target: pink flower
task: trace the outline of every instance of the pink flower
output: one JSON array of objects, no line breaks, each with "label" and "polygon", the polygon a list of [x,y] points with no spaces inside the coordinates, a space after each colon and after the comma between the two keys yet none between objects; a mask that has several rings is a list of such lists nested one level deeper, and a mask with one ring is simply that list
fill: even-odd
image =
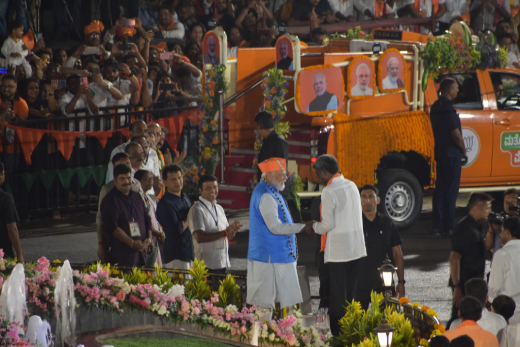
[{"label": "pink flower", "polygon": [[215,294],[215,295],[210,298],[212,299],[210,299],[212,303],[215,303],[219,301],[219,294]]},{"label": "pink flower", "polygon": [[50,266],[50,263],[48,259],[44,257],[41,257],[37,262],[35,269],[40,272],[43,272],[46,268],[48,271],[48,267]]},{"label": "pink flower", "polygon": [[247,330],[245,326],[243,326],[240,328],[241,332],[242,333],[246,333]]},{"label": "pink flower", "polygon": [[291,334],[289,335],[288,335],[286,340],[289,345],[292,346],[296,344],[297,340],[295,336],[296,335]]},{"label": "pink flower", "polygon": [[116,298],[120,301],[124,301],[126,296],[126,293],[125,292],[121,290],[120,292],[116,294]]},{"label": "pink flower", "polygon": [[302,341],[306,344],[310,343],[311,341],[311,336],[309,335],[305,335],[304,337],[303,335]]},{"label": "pink flower", "polygon": [[4,258],[4,253],[3,249],[0,249],[0,258]]},{"label": "pink flower", "polygon": [[230,314],[226,313],[225,317],[228,322],[231,318]]}]

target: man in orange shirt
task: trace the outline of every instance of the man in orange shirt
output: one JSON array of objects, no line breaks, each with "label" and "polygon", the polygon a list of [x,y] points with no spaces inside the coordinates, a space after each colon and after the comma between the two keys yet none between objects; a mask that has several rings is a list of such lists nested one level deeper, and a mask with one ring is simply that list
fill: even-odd
[{"label": "man in orange shirt", "polygon": [[476,322],[482,317],[482,304],[475,298],[467,295],[460,303],[459,313],[462,323],[457,328],[445,332],[444,336],[448,338],[451,341],[456,338],[463,335],[467,335],[472,338],[475,344],[475,347],[499,347],[498,339],[493,333],[483,330]]}]

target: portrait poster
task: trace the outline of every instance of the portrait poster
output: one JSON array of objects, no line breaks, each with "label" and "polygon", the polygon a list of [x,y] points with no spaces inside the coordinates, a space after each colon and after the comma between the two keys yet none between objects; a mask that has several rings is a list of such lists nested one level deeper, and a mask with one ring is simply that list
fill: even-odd
[{"label": "portrait poster", "polygon": [[220,36],[214,31],[208,31],[205,35],[203,41],[202,47],[203,53],[203,65],[218,65],[222,64],[221,49],[221,40]]},{"label": "portrait poster", "polygon": [[365,99],[375,95],[375,88],[376,84],[375,79],[375,67],[373,61],[366,56],[357,56],[351,60],[350,64],[347,71],[347,94],[350,99],[357,100]]},{"label": "portrait poster", "polygon": [[406,66],[404,58],[397,49],[389,49],[379,58],[378,71],[378,84],[380,92],[383,93],[397,92],[405,89],[405,80]]},{"label": "portrait poster", "polygon": [[324,115],[334,112],[343,106],[344,92],[344,83],[341,68],[330,65],[325,65],[321,66],[314,66],[301,70],[297,76],[295,95],[295,107],[297,112],[304,113],[311,116]]},{"label": "portrait poster", "polygon": [[298,38],[288,34],[281,36],[277,39],[275,47],[276,55],[276,68],[283,70],[298,71],[300,68],[300,43]]}]

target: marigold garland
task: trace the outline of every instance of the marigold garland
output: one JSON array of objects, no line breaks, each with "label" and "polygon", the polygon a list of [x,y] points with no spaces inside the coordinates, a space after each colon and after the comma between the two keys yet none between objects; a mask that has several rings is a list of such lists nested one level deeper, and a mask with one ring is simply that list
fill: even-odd
[{"label": "marigold garland", "polygon": [[[347,70],[347,95],[350,99],[355,100],[363,100],[375,96],[376,78],[375,68],[374,63],[371,59],[364,55],[360,55],[355,57],[351,60]],[[372,67],[373,77],[373,94],[370,96],[351,96],[351,88],[352,88],[351,84],[353,71],[353,67],[358,60],[365,60],[367,64],[368,64]]]},{"label": "marigold garland", "polygon": [[336,138],[337,157],[340,169],[346,177],[352,180],[359,186],[367,184],[374,184],[374,173],[382,157],[391,152],[404,152],[413,151],[424,157],[429,164],[434,158],[434,139],[428,115],[421,111],[413,111],[396,115],[370,118],[354,117],[343,114],[335,114],[334,119]]},{"label": "marigold garland", "polygon": [[386,56],[391,53],[397,53],[401,57],[403,70],[404,72],[403,83],[406,83],[407,79],[407,74],[406,63],[404,58],[401,54],[399,50],[392,48],[385,50],[385,53],[380,56],[378,64],[378,77],[377,77],[379,89],[381,93],[391,93],[398,92],[405,89],[406,85],[402,88],[383,89],[383,78],[384,68],[383,64]]},{"label": "marigold garland", "polygon": [[[308,67],[299,71],[297,81],[295,87],[295,95],[296,105],[300,112],[310,116],[321,116],[329,114],[336,111],[331,110],[311,112],[308,113],[303,110],[301,106],[301,89],[300,84],[301,80],[299,76],[304,71],[313,70],[317,70],[331,68],[338,68],[331,64],[327,64],[323,65],[319,65]],[[343,90],[342,97],[343,97],[345,89],[345,85],[344,80],[342,75],[342,92]],[[338,103],[342,102],[338,99]]]}]

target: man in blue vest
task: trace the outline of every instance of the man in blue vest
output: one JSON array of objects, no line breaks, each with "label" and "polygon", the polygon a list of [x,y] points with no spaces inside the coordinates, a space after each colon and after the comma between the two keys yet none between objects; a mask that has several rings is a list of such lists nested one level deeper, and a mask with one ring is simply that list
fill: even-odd
[{"label": "man in blue vest", "polygon": [[303,302],[296,267],[298,252],[295,234],[301,232],[312,233],[312,221],[305,224],[293,222],[284,198],[278,193],[284,188],[287,178],[285,158],[271,158],[258,164],[262,173],[262,179],[253,192],[250,204],[250,225],[247,278],[247,303],[268,309],[274,309],[276,301],[280,303],[280,308],[288,307]]}]

